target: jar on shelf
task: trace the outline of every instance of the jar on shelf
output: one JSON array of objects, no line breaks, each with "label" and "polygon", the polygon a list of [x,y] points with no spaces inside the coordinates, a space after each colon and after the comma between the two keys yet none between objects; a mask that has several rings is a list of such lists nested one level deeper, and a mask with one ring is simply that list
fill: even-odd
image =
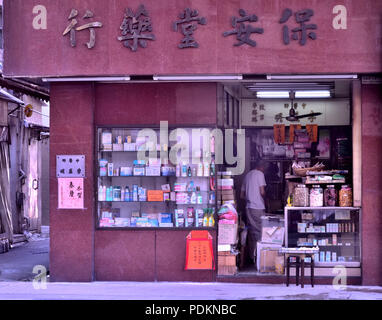
[{"label": "jar on shelf", "polygon": [[310,206],[313,207],[322,207],[323,205],[323,189],[319,186],[321,185],[313,185],[313,186],[310,191]]},{"label": "jar on shelf", "polygon": [[298,207],[309,207],[309,190],[306,185],[302,184],[300,184],[296,186],[293,192],[293,206]]},{"label": "jar on shelf", "polygon": [[352,196],[353,198],[352,192],[352,188],[348,185],[343,185],[342,184],[341,189],[339,192],[339,206],[342,207],[351,207],[352,205]]},{"label": "jar on shelf", "polygon": [[324,191],[324,206],[331,207],[336,206],[337,204],[338,197],[337,194],[337,190],[336,190],[334,185],[327,185],[327,186]]}]

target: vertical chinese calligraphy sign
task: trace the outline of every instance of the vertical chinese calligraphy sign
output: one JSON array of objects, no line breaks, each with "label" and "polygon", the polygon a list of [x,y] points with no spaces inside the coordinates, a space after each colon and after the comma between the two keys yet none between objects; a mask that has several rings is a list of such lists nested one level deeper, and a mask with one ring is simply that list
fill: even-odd
[{"label": "vertical chinese calligraphy sign", "polygon": [[83,184],[84,178],[58,178],[58,209],[84,209],[84,188]]},{"label": "vertical chinese calligraphy sign", "polygon": [[186,257],[185,270],[215,270],[215,264],[213,250],[212,241],[212,237],[208,231],[192,231],[187,235],[186,250]]}]

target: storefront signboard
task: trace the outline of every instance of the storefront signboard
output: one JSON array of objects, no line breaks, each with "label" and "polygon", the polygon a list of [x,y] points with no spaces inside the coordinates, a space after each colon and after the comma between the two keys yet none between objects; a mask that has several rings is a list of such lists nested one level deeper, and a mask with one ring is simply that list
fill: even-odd
[{"label": "storefront signboard", "polygon": [[131,75],[202,74],[269,74],[298,73],[368,73],[382,71],[380,31],[382,12],[382,2],[371,0],[355,0],[340,4],[335,0],[321,1],[310,0],[302,1],[289,0],[257,1],[246,0],[242,1],[222,0],[201,1],[165,0],[125,1],[115,0],[103,1],[91,0],[84,2],[69,0],[63,2],[52,0],[4,0],[4,29],[5,49],[4,75],[11,76],[51,77],[56,76],[108,76]]}]

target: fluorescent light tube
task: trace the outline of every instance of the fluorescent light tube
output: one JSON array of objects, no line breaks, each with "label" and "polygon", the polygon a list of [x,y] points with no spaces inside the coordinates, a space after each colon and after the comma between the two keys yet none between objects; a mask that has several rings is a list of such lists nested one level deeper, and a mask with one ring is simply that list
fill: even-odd
[{"label": "fluorescent light tube", "polygon": [[356,79],[359,77],[355,74],[335,74],[331,75],[267,75],[267,80],[296,80],[315,79]]},{"label": "fluorescent light tube", "polygon": [[257,98],[289,98],[289,91],[258,91],[256,94]]},{"label": "fluorescent light tube", "polygon": [[72,77],[52,78],[43,78],[42,81],[45,82],[100,82],[100,81],[104,82],[117,81],[130,81],[130,77],[128,76],[124,76],[126,77]]},{"label": "fluorescent light tube", "polygon": [[295,98],[330,98],[331,96],[331,94],[329,90],[316,90],[312,91],[296,91],[295,94]]},{"label": "fluorescent light tube", "polygon": [[240,75],[164,75],[162,76],[153,76],[153,80],[158,81],[213,81],[232,80],[242,80],[244,76]]}]

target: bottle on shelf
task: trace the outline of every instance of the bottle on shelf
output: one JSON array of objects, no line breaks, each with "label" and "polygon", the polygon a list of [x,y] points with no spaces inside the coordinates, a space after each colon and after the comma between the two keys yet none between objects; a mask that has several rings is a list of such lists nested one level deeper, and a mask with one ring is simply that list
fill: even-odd
[{"label": "bottle on shelf", "polygon": [[125,197],[125,190],[122,186],[121,189],[121,194],[120,201],[124,201]]},{"label": "bottle on shelf", "polygon": [[212,161],[210,167],[210,175],[213,176],[215,175],[215,165],[214,161]]},{"label": "bottle on shelf", "polygon": [[195,166],[193,166],[192,171],[192,176],[197,176],[197,171]]},{"label": "bottle on shelf", "polygon": [[198,204],[202,204],[203,202],[202,195],[200,191],[200,189],[201,188],[197,187],[197,193],[198,191],[197,198],[197,202]]},{"label": "bottle on shelf", "polygon": [[208,212],[207,214],[207,209],[203,209],[203,227],[207,227],[209,223]]},{"label": "bottle on shelf", "polygon": [[181,176],[183,177],[187,177],[187,165],[183,163],[182,165],[181,172]]},{"label": "bottle on shelf", "polygon": [[125,191],[125,195],[124,200],[125,202],[129,202],[130,200],[130,190],[128,186],[126,186]]},{"label": "bottle on shelf", "polygon": [[215,137],[216,136],[212,135],[210,141],[210,151],[211,153],[215,153]]},{"label": "bottle on shelf", "polygon": [[192,204],[196,204],[197,200],[197,197],[195,192],[193,191],[191,195],[190,202]]},{"label": "bottle on shelf", "polygon": [[104,186],[100,185],[98,191],[98,201],[106,201],[106,186]]},{"label": "bottle on shelf", "polygon": [[214,216],[212,208],[208,211],[210,211],[208,221],[208,227],[213,227],[215,223],[214,218]]},{"label": "bottle on shelf", "polygon": [[203,170],[204,172],[204,176],[206,177],[210,176],[210,171],[209,164],[210,163],[206,162],[205,161]]},{"label": "bottle on shelf", "polygon": [[176,177],[180,177],[181,175],[181,168],[180,164],[177,164],[176,167]]},{"label": "bottle on shelf", "polygon": [[109,187],[107,187],[106,192],[106,201],[113,201],[113,187],[111,186]]},{"label": "bottle on shelf", "polygon": [[198,163],[197,176],[199,177],[203,176],[203,163],[201,162]]},{"label": "bottle on shelf", "polygon": [[192,171],[190,166],[188,166],[187,171],[187,176],[190,177],[192,176]]}]

